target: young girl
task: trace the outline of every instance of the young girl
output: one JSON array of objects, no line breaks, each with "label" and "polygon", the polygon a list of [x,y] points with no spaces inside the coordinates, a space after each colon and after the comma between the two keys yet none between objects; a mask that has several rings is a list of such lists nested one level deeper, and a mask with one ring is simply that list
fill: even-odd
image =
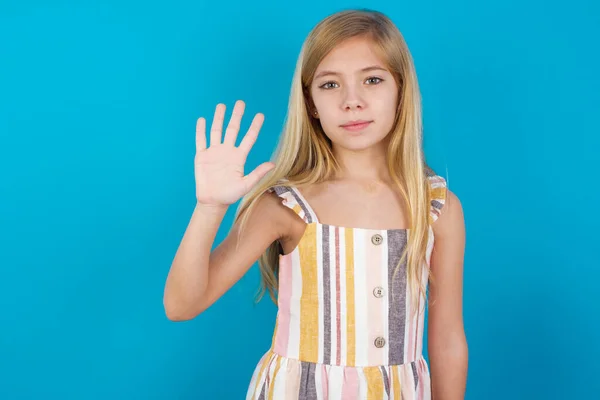
[{"label": "young girl", "polygon": [[[255,367],[246,399],[440,399],[464,399],[468,354],[462,318],[462,276],[465,233],[461,203],[446,187],[446,181],[427,166],[422,153],[420,95],[412,58],[401,33],[384,14],[366,10],[350,10],[331,15],[316,26],[304,43],[293,80],[287,120],[275,157],[244,176],[244,164],[262,124],[263,115],[257,113],[245,137],[235,146],[245,103],[237,101],[223,138],[224,104],[217,105],[210,132],[210,147],[206,147],[205,118],[198,119],[195,166],[197,204],[172,265],[165,287],[164,302],[167,315],[171,320],[191,320],[209,307],[259,261],[263,281],[261,297],[267,290],[279,306],[272,345]],[[228,207],[242,198],[233,228],[225,240],[211,253],[214,238]],[[431,372],[422,354],[426,293],[429,289],[428,343]]]}]

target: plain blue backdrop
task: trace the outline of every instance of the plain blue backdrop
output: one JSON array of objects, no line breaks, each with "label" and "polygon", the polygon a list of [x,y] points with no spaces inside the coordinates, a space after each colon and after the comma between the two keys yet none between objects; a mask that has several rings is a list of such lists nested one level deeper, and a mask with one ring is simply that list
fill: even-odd
[{"label": "plain blue backdrop", "polygon": [[[283,123],[293,69],[303,40],[313,26],[326,15],[345,8],[366,6],[386,12],[402,30],[414,57],[423,94],[425,145],[428,160],[463,202],[467,229],[465,269],[464,314],[470,353],[467,399],[590,399],[599,393],[600,321],[598,238],[599,74],[600,10],[593,1],[382,1],[356,2],[307,0],[299,4],[235,1],[164,1],[106,1],[2,2],[0,9],[0,268],[0,399],[243,399],[253,368],[270,343],[276,309],[267,297],[257,305],[252,304],[259,278],[257,265],[207,312],[191,322],[175,323],[166,319],[162,303],[163,285],[172,259],[191,214],[195,202],[193,170],[195,123],[199,116],[211,117],[217,102],[226,102],[229,113],[236,99],[247,101],[244,131],[256,111],[265,113],[265,125],[247,163],[248,171],[269,158]],[[216,239],[224,239],[235,212],[231,207]]]}]

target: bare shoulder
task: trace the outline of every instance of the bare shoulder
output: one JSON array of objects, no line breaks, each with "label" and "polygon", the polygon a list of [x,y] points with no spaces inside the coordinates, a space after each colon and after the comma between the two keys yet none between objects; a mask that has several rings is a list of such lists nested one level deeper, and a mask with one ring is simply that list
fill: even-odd
[{"label": "bare shoulder", "polygon": [[[287,237],[289,233],[290,217],[288,210],[282,203],[282,199],[275,193],[271,191],[266,191],[257,198],[254,205],[251,210],[245,210],[250,213],[246,216],[247,220],[242,233],[243,237],[251,238],[259,235],[272,242],[276,240],[279,240]],[[241,219],[238,219],[231,229],[230,235],[239,233]]]},{"label": "bare shoulder", "polygon": [[446,188],[445,202],[441,210],[439,218],[432,225],[435,236],[442,236],[452,235],[464,231],[464,216],[462,204],[458,196],[453,192]]}]

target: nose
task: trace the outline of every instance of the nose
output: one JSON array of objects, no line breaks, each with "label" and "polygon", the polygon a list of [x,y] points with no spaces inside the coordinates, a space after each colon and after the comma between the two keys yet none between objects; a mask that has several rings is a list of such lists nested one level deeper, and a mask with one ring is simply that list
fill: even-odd
[{"label": "nose", "polygon": [[353,86],[347,86],[344,92],[343,103],[343,109],[346,111],[353,111],[362,109],[365,107],[365,103],[360,93],[360,89]]}]

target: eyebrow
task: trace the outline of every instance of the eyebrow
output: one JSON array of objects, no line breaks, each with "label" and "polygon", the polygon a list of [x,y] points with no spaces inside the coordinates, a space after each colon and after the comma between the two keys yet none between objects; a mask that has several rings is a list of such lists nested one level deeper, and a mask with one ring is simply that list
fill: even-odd
[{"label": "eyebrow", "polygon": [[[368,72],[376,70],[387,71],[388,70],[378,65],[374,65],[361,69],[360,72]],[[314,78],[315,79],[328,75],[339,75],[339,73],[332,71],[324,70],[317,74]]]}]

